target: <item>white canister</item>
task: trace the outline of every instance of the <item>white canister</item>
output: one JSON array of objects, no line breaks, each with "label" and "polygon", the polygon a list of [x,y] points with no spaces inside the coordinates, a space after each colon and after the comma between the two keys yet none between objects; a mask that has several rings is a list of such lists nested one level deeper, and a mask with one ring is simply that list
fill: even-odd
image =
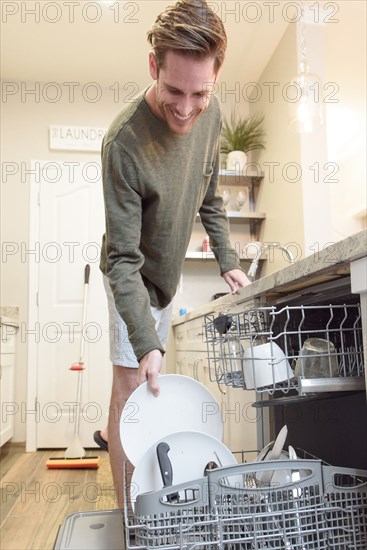
[{"label": "white canister", "polygon": [[227,155],[226,164],[226,169],[231,171],[235,171],[238,173],[242,173],[244,170],[246,166],[247,162],[247,155],[245,152],[241,151],[232,151]]}]

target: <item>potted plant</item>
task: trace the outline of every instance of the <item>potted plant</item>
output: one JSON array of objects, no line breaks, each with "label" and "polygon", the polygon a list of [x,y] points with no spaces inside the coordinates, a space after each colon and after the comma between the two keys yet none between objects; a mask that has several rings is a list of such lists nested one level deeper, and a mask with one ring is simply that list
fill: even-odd
[{"label": "potted plant", "polygon": [[221,152],[227,155],[227,169],[230,170],[242,171],[246,164],[247,160],[247,153],[252,150],[259,149],[265,149],[265,133],[262,128],[262,124],[265,116],[259,113],[247,118],[237,117],[234,110],[231,115],[230,124],[224,117],[221,135]]}]

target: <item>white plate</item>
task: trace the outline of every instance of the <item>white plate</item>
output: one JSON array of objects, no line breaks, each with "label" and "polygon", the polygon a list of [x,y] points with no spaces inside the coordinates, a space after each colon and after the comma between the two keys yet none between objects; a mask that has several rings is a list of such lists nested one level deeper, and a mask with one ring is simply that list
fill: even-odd
[{"label": "white plate", "polygon": [[158,461],[156,449],[159,442],[164,441],[170,446],[168,457],[172,465],[173,479],[172,485],[191,481],[203,477],[205,469],[209,462],[213,462],[218,466],[229,466],[237,464],[235,457],[221,441],[207,434],[193,431],[183,431],[170,434],[153,444],[145,453],[134,470],[131,483],[130,494],[132,504],[134,504],[138,494],[159,490],[163,488],[163,483]]},{"label": "white plate", "polygon": [[[289,451],[282,450],[276,460],[288,461],[289,469],[284,466],[284,469],[274,470],[271,479],[271,486],[284,486],[294,481],[298,481],[308,476],[309,474],[307,470],[296,470],[292,469],[292,464],[291,460],[297,460],[298,458],[296,452],[292,446],[288,446]],[[263,461],[265,462],[269,460],[268,453],[273,443],[272,441],[271,443],[264,447],[257,457],[256,461]],[[257,481],[261,481],[263,471],[256,474]]]},{"label": "white plate", "polygon": [[153,444],[169,434],[182,431],[196,431],[206,433],[221,441],[223,434],[223,426],[220,407],[211,392],[203,385],[192,378],[180,375],[169,374],[159,376],[160,394],[157,398],[150,391],[146,382],[139,386],[129,398],[122,412],[120,424],[120,436],[123,448],[129,460],[133,465],[137,464],[146,451]]}]

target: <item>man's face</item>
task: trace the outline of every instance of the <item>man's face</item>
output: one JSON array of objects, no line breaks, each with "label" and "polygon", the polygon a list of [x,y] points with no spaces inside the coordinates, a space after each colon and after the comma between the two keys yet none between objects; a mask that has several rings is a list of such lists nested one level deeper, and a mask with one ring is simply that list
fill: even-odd
[{"label": "man's face", "polygon": [[214,58],[210,57],[202,59],[197,59],[191,56],[183,56],[170,51],[166,55],[163,66],[158,72],[153,52],[149,59],[151,76],[156,81],[147,95],[148,102],[153,110],[159,117],[164,119],[173,133],[177,135],[184,135],[189,133],[196,121],[208,107],[212,90],[217,77],[214,71]]}]

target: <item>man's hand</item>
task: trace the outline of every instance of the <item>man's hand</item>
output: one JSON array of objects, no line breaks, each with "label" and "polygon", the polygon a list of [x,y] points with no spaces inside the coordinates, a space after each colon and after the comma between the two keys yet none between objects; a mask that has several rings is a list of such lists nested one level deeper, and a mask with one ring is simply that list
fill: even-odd
[{"label": "man's hand", "polygon": [[238,293],[239,289],[251,284],[250,280],[249,280],[244,272],[240,269],[233,269],[223,274],[224,279],[229,286],[232,294]]},{"label": "man's hand", "polygon": [[150,389],[154,396],[158,396],[160,391],[159,387],[158,378],[161,368],[162,364],[162,354],[160,350],[156,349],[149,352],[141,358],[138,369],[137,374],[137,382],[139,386],[146,381],[148,381],[148,385]]}]

